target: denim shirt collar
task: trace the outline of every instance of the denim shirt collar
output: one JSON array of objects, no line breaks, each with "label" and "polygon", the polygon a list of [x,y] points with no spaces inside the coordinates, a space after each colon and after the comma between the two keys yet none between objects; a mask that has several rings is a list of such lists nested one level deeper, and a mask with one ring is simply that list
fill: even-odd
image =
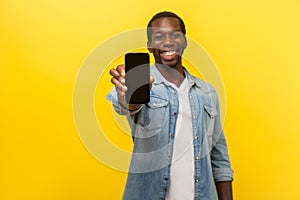
[{"label": "denim shirt collar", "polygon": [[[190,74],[186,68],[184,66],[183,69],[186,75],[188,81],[190,85],[190,87],[194,86],[194,85],[203,90],[206,92],[210,92],[211,91],[204,82],[202,82],[198,79]],[[165,79],[161,74],[157,68],[155,64],[153,64],[153,66],[151,68],[151,74],[155,77],[154,80],[153,84],[160,84],[164,83],[164,84],[168,85],[168,84]]]}]

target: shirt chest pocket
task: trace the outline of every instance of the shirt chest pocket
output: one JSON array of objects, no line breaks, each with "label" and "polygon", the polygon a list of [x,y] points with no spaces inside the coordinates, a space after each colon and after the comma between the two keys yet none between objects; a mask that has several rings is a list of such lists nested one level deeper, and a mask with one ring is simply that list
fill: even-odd
[{"label": "shirt chest pocket", "polygon": [[152,134],[150,135],[156,134],[156,133],[161,131],[163,127],[168,116],[168,112],[167,108],[169,103],[168,100],[157,96],[150,96],[150,102],[146,104],[140,116],[140,124],[145,132],[147,132],[148,136],[151,132]]},{"label": "shirt chest pocket", "polygon": [[213,134],[214,131],[215,119],[218,113],[217,110],[216,106],[210,105],[203,104],[204,114],[204,130],[205,130],[208,137],[211,138]]}]

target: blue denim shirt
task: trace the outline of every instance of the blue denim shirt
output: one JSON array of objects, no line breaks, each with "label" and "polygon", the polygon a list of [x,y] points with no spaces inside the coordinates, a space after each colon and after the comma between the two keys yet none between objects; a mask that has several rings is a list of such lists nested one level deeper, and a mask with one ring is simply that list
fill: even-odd
[{"label": "blue denim shirt", "polygon": [[[179,104],[177,91],[168,84],[158,70],[155,65],[151,69],[151,73],[154,77],[154,81],[150,93],[150,102],[144,105],[136,111],[132,112],[128,110],[118,103],[117,93],[114,88],[107,96],[107,100],[111,101],[116,112],[127,117],[131,130],[134,141],[134,147],[126,185],[122,200],[154,200],[165,199],[169,183],[170,175],[170,167],[172,160],[176,123]],[[233,180],[233,172],[230,164],[226,142],[220,120],[219,103],[217,94],[214,88],[207,83],[191,75],[184,69],[189,82],[192,85],[189,91],[190,106],[192,117],[193,136],[194,158],[195,174],[194,178],[195,188],[195,199],[207,200],[218,199],[215,182],[222,181],[229,181]]]}]

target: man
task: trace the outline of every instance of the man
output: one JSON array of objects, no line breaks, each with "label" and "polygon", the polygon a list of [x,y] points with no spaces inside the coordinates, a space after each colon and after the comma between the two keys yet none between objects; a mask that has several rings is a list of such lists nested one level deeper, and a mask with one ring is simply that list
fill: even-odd
[{"label": "man", "polygon": [[149,51],[155,57],[155,64],[151,68],[151,81],[150,102],[144,105],[126,105],[125,100],[125,94],[127,90],[125,83],[124,65],[120,65],[115,69],[109,70],[112,77],[111,82],[116,86],[107,97],[112,103],[116,111],[120,114],[126,115],[129,122],[134,140],[134,148],[126,186],[123,197],[124,200],[150,200],[167,199],[171,200],[212,199],[232,199],[232,185],[233,175],[227,151],[227,146],[220,121],[219,104],[216,92],[212,86],[190,74],[182,65],[182,55],[187,45],[185,25],[180,17],[170,12],[162,12],[155,15],[149,22],[147,31],[148,41],[147,45]]}]

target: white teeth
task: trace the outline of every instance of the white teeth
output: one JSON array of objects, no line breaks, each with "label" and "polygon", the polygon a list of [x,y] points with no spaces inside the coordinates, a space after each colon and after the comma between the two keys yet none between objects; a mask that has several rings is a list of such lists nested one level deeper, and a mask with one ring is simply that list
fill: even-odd
[{"label": "white teeth", "polygon": [[176,54],[175,53],[177,52],[173,51],[169,51],[164,53],[169,56]]}]

